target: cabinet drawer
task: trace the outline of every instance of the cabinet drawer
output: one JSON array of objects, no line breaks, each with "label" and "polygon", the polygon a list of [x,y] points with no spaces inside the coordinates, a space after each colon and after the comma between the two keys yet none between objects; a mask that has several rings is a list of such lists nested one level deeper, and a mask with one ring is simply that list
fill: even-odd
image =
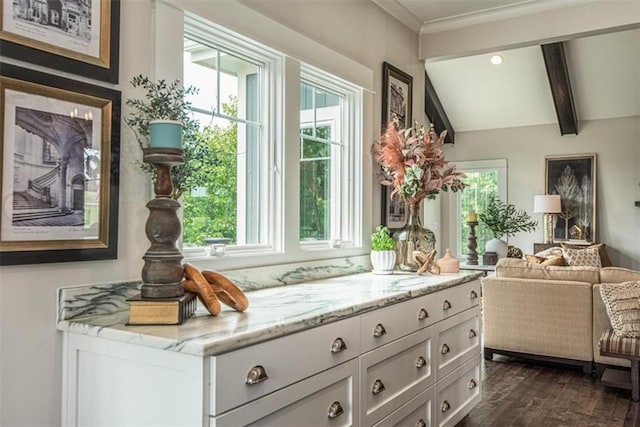
[{"label": "cabinet drawer", "polygon": [[438,297],[441,314],[440,318],[445,319],[480,304],[480,280],[474,280],[474,281],[458,286],[453,287],[436,293]]},{"label": "cabinet drawer", "polygon": [[300,382],[216,417],[211,417],[211,427],[262,426],[292,427],[307,426],[321,427],[358,426],[358,402],[357,398],[358,380],[358,365],[357,360],[352,360]]},{"label": "cabinet drawer", "polygon": [[436,375],[437,381],[460,366],[470,358],[475,355],[480,353],[480,343],[481,325],[480,308],[476,307],[446,319],[435,325],[436,329]]},{"label": "cabinet drawer", "polygon": [[436,384],[436,407],[435,409],[438,427],[449,426],[454,426],[458,422],[480,401],[481,395],[481,388],[480,367],[481,359],[479,354],[455,371],[441,380]]},{"label": "cabinet drawer", "polygon": [[434,383],[434,371],[432,361],[434,360],[433,327],[428,327],[360,356],[360,364],[362,419],[363,425],[371,425],[388,415],[410,399],[429,387]]},{"label": "cabinet drawer", "polygon": [[[211,369],[210,411],[212,415],[216,415],[277,390],[295,382],[354,358],[360,354],[359,333],[359,319],[354,317],[269,341],[210,358]],[[252,374],[255,378],[252,385],[249,379]]]},{"label": "cabinet drawer", "polygon": [[435,386],[433,386],[408,402],[390,415],[372,427],[429,427],[434,425]]}]

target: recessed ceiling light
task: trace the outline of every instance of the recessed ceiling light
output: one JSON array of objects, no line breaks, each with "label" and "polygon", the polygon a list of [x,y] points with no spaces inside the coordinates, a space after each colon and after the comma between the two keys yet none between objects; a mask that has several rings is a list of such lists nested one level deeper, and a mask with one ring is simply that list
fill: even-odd
[{"label": "recessed ceiling light", "polygon": [[503,61],[503,57],[499,55],[493,55],[490,60],[492,64],[497,65],[501,64]]}]

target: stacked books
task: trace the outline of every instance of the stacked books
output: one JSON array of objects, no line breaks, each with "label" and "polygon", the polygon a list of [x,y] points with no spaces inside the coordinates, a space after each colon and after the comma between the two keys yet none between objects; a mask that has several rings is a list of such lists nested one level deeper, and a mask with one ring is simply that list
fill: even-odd
[{"label": "stacked books", "polygon": [[196,311],[197,303],[196,294],[189,292],[185,292],[184,296],[172,298],[161,298],[155,299],[143,298],[138,294],[128,299],[130,306],[128,325],[179,325],[185,322]]}]

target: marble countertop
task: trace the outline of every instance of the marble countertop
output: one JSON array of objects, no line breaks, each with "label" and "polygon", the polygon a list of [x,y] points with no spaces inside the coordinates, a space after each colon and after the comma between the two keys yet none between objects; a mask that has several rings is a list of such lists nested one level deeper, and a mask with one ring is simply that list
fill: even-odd
[{"label": "marble countertop", "polygon": [[[309,281],[292,285],[273,287],[247,292],[250,305],[245,313],[237,313],[226,306],[218,316],[210,316],[202,307],[182,326],[126,326],[129,311],[123,310],[110,313],[59,319],[57,326],[59,330],[199,356],[207,356],[223,353],[270,339],[300,331],[372,310],[391,304],[428,294],[480,278],[482,272],[462,271],[458,274],[434,276],[430,275],[418,276],[414,273],[396,273],[386,276],[363,273]],[[106,284],[99,291],[115,293]],[[94,288],[92,299],[99,299]]]}]

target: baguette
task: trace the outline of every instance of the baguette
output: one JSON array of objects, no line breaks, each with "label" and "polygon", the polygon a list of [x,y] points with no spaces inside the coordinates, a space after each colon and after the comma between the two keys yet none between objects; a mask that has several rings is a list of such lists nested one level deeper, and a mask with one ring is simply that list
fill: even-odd
[{"label": "baguette", "polygon": [[192,292],[196,293],[203,304],[212,315],[217,315],[221,310],[221,305],[214,291],[211,287],[207,280],[197,268],[188,263],[184,263],[183,267],[187,280],[183,281],[183,285],[186,291]]},{"label": "baguette", "polygon": [[218,298],[225,304],[237,311],[242,312],[248,308],[249,304],[247,297],[241,289],[225,276],[218,272],[211,270],[203,270],[202,274],[213,290]]}]

